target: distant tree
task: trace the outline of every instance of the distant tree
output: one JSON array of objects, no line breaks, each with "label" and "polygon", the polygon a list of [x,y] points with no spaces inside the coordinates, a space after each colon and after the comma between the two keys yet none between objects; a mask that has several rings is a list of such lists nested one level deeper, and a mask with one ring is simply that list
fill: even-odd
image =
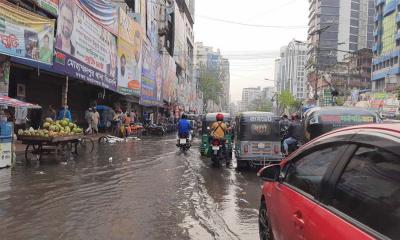
[{"label": "distant tree", "polygon": [[293,107],[296,102],[296,100],[293,95],[292,95],[290,91],[283,91],[283,92],[277,95],[277,100],[281,109],[284,111]]},{"label": "distant tree", "polygon": [[204,106],[207,106],[207,102],[210,100],[217,104],[217,106],[220,102],[220,95],[222,91],[222,84],[219,80],[219,73],[215,71],[209,71],[205,66],[201,66],[200,68],[199,75],[199,87],[203,94],[203,100]]}]

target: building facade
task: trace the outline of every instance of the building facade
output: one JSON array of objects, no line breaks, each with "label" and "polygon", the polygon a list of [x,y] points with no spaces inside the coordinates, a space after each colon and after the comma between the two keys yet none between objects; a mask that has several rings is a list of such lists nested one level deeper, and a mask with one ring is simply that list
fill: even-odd
[{"label": "building facade", "polygon": [[295,98],[300,100],[306,98],[306,82],[307,78],[305,68],[307,57],[307,47],[305,43],[296,40],[292,40],[288,45],[281,48],[280,55],[280,59],[275,61],[275,79],[277,82],[277,91],[280,93],[284,91],[290,91]]},{"label": "building facade", "polygon": [[320,72],[324,73],[327,69],[332,68],[335,64],[344,60],[346,53],[355,51],[366,48],[372,48],[374,40],[373,34],[374,22],[374,0],[309,0],[309,18],[308,41],[309,45],[308,54],[308,92],[314,96],[315,88],[320,92],[323,90],[318,87],[323,85],[320,78]]},{"label": "building facade", "polygon": [[374,17],[375,25],[375,29],[373,33],[375,42],[372,49],[374,56],[372,63],[372,67],[373,71],[372,76],[372,87],[373,91],[380,91],[393,92],[400,84],[400,67],[399,63],[400,49],[400,34],[399,1],[393,0],[392,1],[386,0],[377,0],[375,5],[376,13]]},{"label": "building facade", "polygon": [[258,88],[243,88],[242,93],[242,100],[241,102],[242,106],[242,110],[246,110],[247,111],[252,103],[258,100],[261,100],[261,95],[262,91],[261,87],[256,87]]},{"label": "building facade", "polygon": [[[67,104],[71,110],[74,121],[85,122],[84,113],[89,107],[96,104],[126,111],[138,111],[141,121],[151,113],[157,123],[161,116],[177,113],[177,118],[182,111],[201,111],[196,105],[200,96],[196,94],[197,84],[193,75],[194,23],[194,0],[150,0],[140,1],[106,0],[102,1],[88,0],[71,1],[67,0],[51,1],[49,6],[27,0],[20,0],[16,6],[13,1],[4,1],[0,3],[8,6],[21,16],[29,17],[43,21],[48,21],[51,28],[44,29],[36,34],[32,33],[30,45],[42,48],[41,59],[34,55],[2,54],[0,58],[9,62],[9,84],[6,95],[42,105],[44,113],[50,105],[58,109]],[[72,16],[74,26],[69,35],[57,30],[62,29],[62,24],[69,24],[63,20]],[[97,16],[96,8],[107,9],[100,12],[114,21],[103,21],[103,16]],[[6,18],[15,17],[11,10],[2,11]],[[7,29],[12,34],[15,29]],[[74,46],[68,48],[66,42]],[[3,54],[5,47],[0,45]],[[86,36],[82,35],[86,32],[91,32]],[[55,93],[49,95],[45,92]]]},{"label": "building facade", "polygon": [[196,42],[194,52],[195,56],[194,63],[195,72],[197,77],[197,80],[199,83],[202,72],[205,72],[209,74],[214,76],[221,83],[222,89],[218,97],[219,101],[216,103],[212,101],[207,101],[207,108],[209,112],[214,111],[221,111],[228,112],[230,107],[230,64],[228,59],[223,57],[219,50],[214,51],[213,47],[206,46],[201,42]]}]

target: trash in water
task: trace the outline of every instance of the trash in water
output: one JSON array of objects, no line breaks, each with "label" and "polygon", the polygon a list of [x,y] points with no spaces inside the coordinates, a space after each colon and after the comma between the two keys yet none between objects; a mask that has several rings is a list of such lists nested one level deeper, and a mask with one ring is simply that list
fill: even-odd
[{"label": "trash in water", "polygon": [[60,162],[60,164],[65,166],[66,165],[69,163],[65,162]]},{"label": "trash in water", "polygon": [[39,175],[43,175],[46,174],[42,171],[39,171],[35,173]]},{"label": "trash in water", "polygon": [[127,161],[130,162],[131,160],[131,158],[127,158]]},{"label": "trash in water", "polygon": [[109,159],[110,164],[113,160],[113,158],[111,156]]}]

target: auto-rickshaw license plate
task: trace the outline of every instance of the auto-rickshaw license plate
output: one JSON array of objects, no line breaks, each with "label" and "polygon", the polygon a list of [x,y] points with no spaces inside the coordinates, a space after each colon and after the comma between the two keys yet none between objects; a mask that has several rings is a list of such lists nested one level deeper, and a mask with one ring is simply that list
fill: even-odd
[{"label": "auto-rickshaw license plate", "polygon": [[259,143],[258,146],[259,149],[263,149],[267,146],[263,143]]},{"label": "auto-rickshaw license plate", "polygon": [[212,146],[212,150],[214,150],[215,151],[216,150],[217,151],[221,148],[218,146]]},{"label": "auto-rickshaw license plate", "polygon": [[186,144],[186,139],[180,139],[180,144]]}]

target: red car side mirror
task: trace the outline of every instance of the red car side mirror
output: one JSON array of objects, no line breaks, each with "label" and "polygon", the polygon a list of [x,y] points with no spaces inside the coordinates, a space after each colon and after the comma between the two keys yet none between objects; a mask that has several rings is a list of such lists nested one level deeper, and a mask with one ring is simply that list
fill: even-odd
[{"label": "red car side mirror", "polygon": [[261,178],[263,181],[272,182],[278,182],[281,169],[281,168],[280,164],[272,164],[261,169],[257,174],[257,176]]}]

